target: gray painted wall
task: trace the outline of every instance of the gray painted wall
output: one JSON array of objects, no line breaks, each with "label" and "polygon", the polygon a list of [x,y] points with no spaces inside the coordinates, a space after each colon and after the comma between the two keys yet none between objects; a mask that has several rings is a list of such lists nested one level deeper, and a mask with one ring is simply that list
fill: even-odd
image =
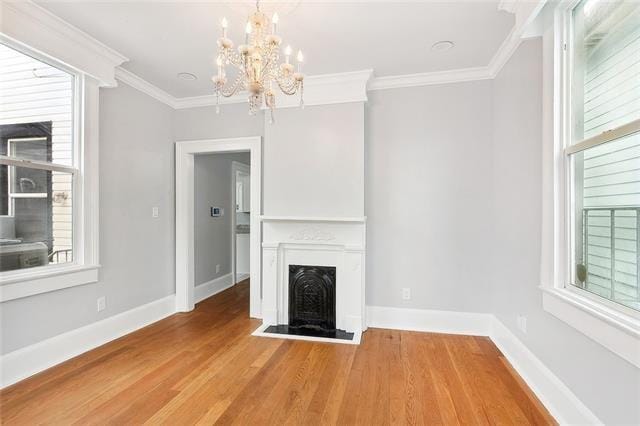
[{"label": "gray painted wall", "polygon": [[[2,349],[3,354],[156,300],[174,293],[174,169],[172,127],[173,112],[170,108],[122,83],[118,88],[100,90],[100,263],[99,282],[11,301],[0,304]],[[106,309],[98,314],[96,308],[96,299],[106,295]],[[159,206],[159,218],[152,218],[152,206]]]},{"label": "gray painted wall", "polygon": [[287,108],[276,111],[275,124],[265,123],[263,185],[264,215],[300,216],[351,217],[364,215],[364,103],[348,103],[335,105],[300,108]]},{"label": "gray painted wall", "polygon": [[[196,155],[194,163],[195,231],[194,237],[195,251],[195,280],[196,286],[231,273],[232,267],[231,245],[232,237],[232,218],[235,213],[235,209],[232,205],[232,162],[235,161],[250,165],[250,153],[244,153]],[[213,206],[224,208],[225,214],[221,217],[211,217],[209,208]],[[219,263],[220,271],[216,273],[216,267]]]},{"label": "gray painted wall", "polygon": [[[540,39],[523,43],[493,82],[494,137],[492,174],[494,201],[493,211],[494,225],[492,246],[494,259],[491,276],[492,312],[584,402],[605,424],[640,424],[640,370],[543,310],[540,289],[541,200],[542,100],[542,51]],[[527,315],[527,335],[520,332],[515,323],[518,314]]]},{"label": "gray painted wall", "polygon": [[254,116],[250,116],[247,111],[247,104],[231,104],[229,105],[222,105],[220,113],[216,114],[215,107],[206,107],[178,110],[174,111],[174,135],[176,141],[235,137],[262,136],[264,129],[264,114],[260,112]]},{"label": "gray painted wall", "polygon": [[[367,305],[476,312],[487,312],[489,308],[489,280],[491,257],[488,248],[491,243],[491,124],[491,84],[487,81],[370,92],[366,118],[366,214],[368,218],[367,231]],[[402,287],[411,288],[412,300],[401,300]]]}]

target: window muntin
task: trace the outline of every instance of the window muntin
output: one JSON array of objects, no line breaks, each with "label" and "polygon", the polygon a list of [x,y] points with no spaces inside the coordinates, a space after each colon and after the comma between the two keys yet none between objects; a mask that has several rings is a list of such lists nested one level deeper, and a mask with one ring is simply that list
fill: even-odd
[{"label": "window muntin", "polygon": [[640,246],[640,4],[631,2],[601,2],[594,0],[582,0],[571,13],[571,36],[568,48],[570,68],[570,91],[571,121],[566,153],[570,178],[571,213],[569,219],[572,264],[569,281],[572,286],[633,309],[640,310],[639,258]]},{"label": "window muntin", "polygon": [[74,233],[72,197],[77,171],[74,155],[74,129],[76,110],[74,99],[76,79],[75,75],[4,45],[0,43],[0,272],[73,262]]}]

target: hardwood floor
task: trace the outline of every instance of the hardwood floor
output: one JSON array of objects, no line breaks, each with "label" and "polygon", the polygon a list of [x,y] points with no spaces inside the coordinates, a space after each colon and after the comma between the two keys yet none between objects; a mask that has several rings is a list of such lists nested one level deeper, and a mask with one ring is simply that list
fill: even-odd
[{"label": "hardwood floor", "polygon": [[311,425],[318,424],[365,425],[408,424],[556,424],[553,419],[488,338],[375,329],[367,331],[360,346],[304,342],[249,336],[260,322],[248,318],[248,280],[199,304],[193,312],[175,315],[80,356],[3,390],[0,394],[0,418],[3,425],[26,424],[166,424]]}]

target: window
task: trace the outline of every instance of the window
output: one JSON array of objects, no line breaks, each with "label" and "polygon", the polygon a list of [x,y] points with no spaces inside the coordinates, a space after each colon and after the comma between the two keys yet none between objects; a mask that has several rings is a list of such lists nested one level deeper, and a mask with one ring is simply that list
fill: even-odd
[{"label": "window", "polygon": [[76,76],[0,43],[0,272],[12,271],[70,263],[74,261],[74,235],[73,206],[74,180],[78,172],[78,166],[74,154]]},{"label": "window", "polygon": [[569,63],[569,91],[567,99],[569,121],[565,135],[565,151],[569,175],[570,210],[568,221],[570,225],[570,252],[569,285],[621,306],[640,311],[639,259],[640,247],[640,2],[603,2],[596,0],[583,0],[571,11],[569,41],[566,45]]}]

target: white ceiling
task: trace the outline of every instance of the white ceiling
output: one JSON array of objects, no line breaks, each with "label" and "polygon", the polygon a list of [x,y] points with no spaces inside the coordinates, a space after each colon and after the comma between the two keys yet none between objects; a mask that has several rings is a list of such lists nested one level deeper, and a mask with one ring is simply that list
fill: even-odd
[{"label": "white ceiling", "polygon": [[[373,69],[376,77],[486,66],[513,26],[513,15],[497,9],[497,1],[403,2],[381,1],[351,2],[301,0],[298,5],[264,4],[263,9],[279,8],[281,14],[279,32],[284,38],[284,43],[303,50],[305,57],[305,73],[311,75]],[[237,43],[243,40],[244,23],[249,9],[246,2],[225,3],[153,2],[40,2],[42,6],[131,59],[123,67],[176,97],[207,95],[213,93],[210,78],[215,72],[216,40],[220,33],[219,22],[225,15],[230,23],[230,36]],[[452,40],[456,48],[445,52],[431,52],[431,46],[439,40]],[[193,73],[199,78],[195,81],[182,81],[175,76],[181,72]]]}]

